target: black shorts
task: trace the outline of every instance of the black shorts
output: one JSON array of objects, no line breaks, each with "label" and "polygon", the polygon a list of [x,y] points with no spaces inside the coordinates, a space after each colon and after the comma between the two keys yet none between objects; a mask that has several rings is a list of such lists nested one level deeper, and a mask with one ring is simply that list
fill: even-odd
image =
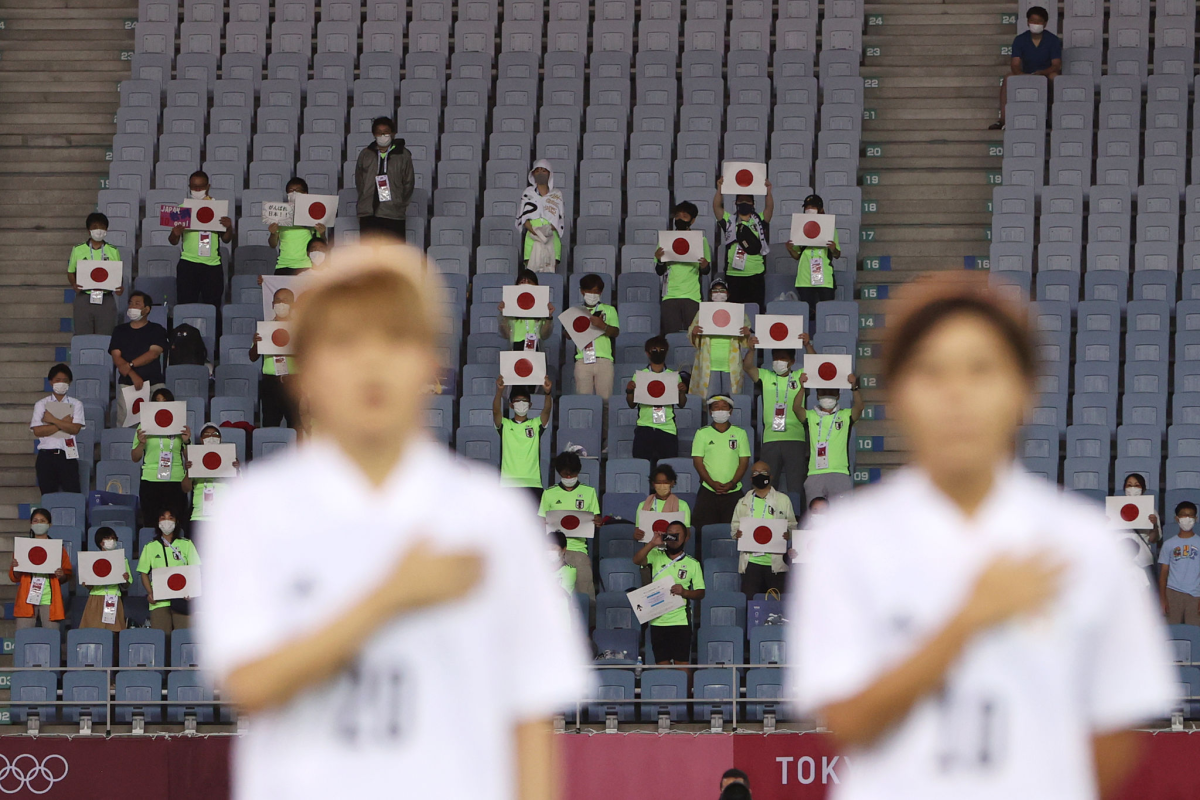
[{"label": "black shorts", "polygon": [[690,663],[692,634],[689,625],[670,625],[656,626],[650,625],[651,642],[656,663],[672,662],[677,663]]}]

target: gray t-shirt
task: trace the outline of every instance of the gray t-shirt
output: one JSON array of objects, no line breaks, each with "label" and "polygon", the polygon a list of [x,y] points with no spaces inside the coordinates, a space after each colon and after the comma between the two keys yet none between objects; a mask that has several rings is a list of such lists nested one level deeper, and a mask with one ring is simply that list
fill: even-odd
[{"label": "gray t-shirt", "polygon": [[1169,566],[1167,588],[1200,598],[1200,537],[1194,535],[1186,537],[1175,536],[1165,542],[1161,549],[1158,562]]}]

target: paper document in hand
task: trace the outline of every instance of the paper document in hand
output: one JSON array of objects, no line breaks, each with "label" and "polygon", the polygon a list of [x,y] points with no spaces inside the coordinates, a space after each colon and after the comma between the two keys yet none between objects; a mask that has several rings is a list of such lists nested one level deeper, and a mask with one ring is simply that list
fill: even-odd
[{"label": "paper document in hand", "polygon": [[684,606],[686,602],[682,595],[671,594],[671,590],[675,583],[674,579],[668,576],[627,593],[627,597],[639,623],[646,623]]}]

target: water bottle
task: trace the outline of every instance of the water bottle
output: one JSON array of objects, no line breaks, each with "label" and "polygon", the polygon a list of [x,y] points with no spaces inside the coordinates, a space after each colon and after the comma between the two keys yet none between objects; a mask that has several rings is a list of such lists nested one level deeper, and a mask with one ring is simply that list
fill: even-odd
[{"label": "water bottle", "polygon": [[636,665],[634,670],[635,678],[640,679],[643,671],[642,669],[643,665],[643,658],[639,655],[637,659]]}]

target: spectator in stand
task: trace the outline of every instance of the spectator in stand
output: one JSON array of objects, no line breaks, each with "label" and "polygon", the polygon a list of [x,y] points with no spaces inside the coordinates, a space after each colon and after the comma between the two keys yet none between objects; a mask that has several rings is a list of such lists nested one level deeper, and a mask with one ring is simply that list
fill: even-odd
[{"label": "spectator in stand", "polygon": [[306,248],[306,253],[313,268],[320,268],[328,256],[329,250],[329,245],[327,239],[314,237],[309,242]]},{"label": "spectator in stand", "polygon": [[564,214],[565,202],[561,190],[555,190],[553,172],[550,162],[545,159],[538,159],[528,175],[529,186],[523,192],[516,220],[517,229],[523,232],[522,260],[526,268],[535,272],[554,272],[561,257],[561,238],[564,232]]},{"label": "spectator in stand", "polygon": [[1166,541],[1160,551],[1158,562],[1161,566],[1158,583],[1161,605],[1168,624],[1200,625],[1200,542],[1194,530],[1197,517],[1197,506],[1188,500],[1176,505],[1175,514],[1180,533]]},{"label": "spectator in stand", "polygon": [[724,395],[710,397],[707,404],[712,424],[696,431],[691,452],[694,465],[702,481],[697,497],[693,521],[695,529],[699,531],[708,524],[727,524],[732,520],[734,509],[739,501],[742,485],[741,480],[749,465],[751,453],[748,436],[745,430],[730,423],[733,406],[732,398]]},{"label": "spectator in stand", "polygon": [[[183,492],[192,496],[192,510],[190,519],[192,523],[192,537],[197,539],[198,524],[211,518],[218,496],[223,495],[228,487],[228,479],[214,478],[187,478],[186,473],[182,483]],[[221,430],[215,423],[209,422],[204,425],[200,433],[200,444],[208,446],[221,444]],[[186,452],[185,470],[190,471],[193,465],[190,452]],[[232,466],[236,469],[240,469],[240,463],[235,457]]]},{"label": "spectator in stand", "polygon": [[[678,456],[678,436],[673,405],[655,406],[635,403],[635,380],[630,380],[626,387],[626,400],[628,408],[638,408],[638,416],[633,439],[632,458],[648,459],[652,472],[660,459],[671,458]],[[637,374],[644,373],[662,375],[664,381],[674,383],[678,386],[680,408],[686,406],[687,390],[678,373],[665,367],[669,346],[665,336],[659,335],[647,340],[644,348],[650,363],[649,368],[638,370]]]},{"label": "spectator in stand", "polygon": [[161,357],[168,345],[167,331],[162,326],[148,319],[153,304],[149,295],[137,289],[130,295],[127,312],[129,322],[117,326],[110,337],[109,350],[114,365],[119,375],[116,396],[118,414],[117,427],[124,427],[128,412],[121,387],[131,385],[140,391],[145,383],[149,383],[151,392],[165,385]]},{"label": "spectator in stand", "polygon": [[[42,494],[57,492],[80,492],[79,450],[77,445],[67,445],[86,426],[83,405],[79,400],[68,395],[73,376],[69,366],[61,363],[52,367],[47,376],[51,389],[51,394],[38,400],[34,406],[30,427],[37,440],[37,455],[35,463],[38,487]],[[71,412],[59,417],[47,410],[47,405],[52,402],[69,404]]]},{"label": "spectator in stand", "polygon": [[[546,340],[551,334],[555,308],[553,303],[548,304],[549,316],[544,318],[527,318],[504,316],[505,302],[500,302],[497,307],[498,311],[498,333],[511,341],[513,350],[522,350],[535,351],[540,349],[540,342]],[[538,285],[537,274],[527,269],[520,269],[516,285]]]},{"label": "spectator in stand", "polygon": [[714,213],[723,234],[723,243],[728,248],[725,274],[731,303],[757,304],[757,314],[766,308],[765,259],[769,252],[767,225],[772,219],[774,202],[770,180],[765,182],[766,192],[762,214],[756,212],[754,195],[736,195],[736,217],[730,215],[724,208],[722,191],[723,179],[719,177],[712,203]]},{"label": "spectator in stand", "polygon": [[[186,504],[183,483],[186,473],[183,446],[190,442],[191,430],[185,425],[179,435],[147,435],[140,423],[136,429],[131,455],[131,461],[143,463],[140,485],[140,503],[144,525],[157,520],[162,509],[182,509]],[[151,398],[153,402],[174,402],[174,395],[164,387],[152,393]]]},{"label": "spectator in stand", "polygon": [[[1062,40],[1052,32],[1044,30],[1050,18],[1047,10],[1040,6],[1031,6],[1026,12],[1028,30],[1015,37],[1011,48],[1010,75],[1045,75],[1050,83],[1062,72]],[[989,130],[1001,130],[1005,127],[1006,95],[1007,76],[1001,83],[999,120],[990,126]]]},{"label": "spectator in stand", "polygon": [[[121,583],[117,584],[101,585],[91,587],[79,627],[84,628],[105,629],[118,633],[126,627],[126,619],[121,595],[130,585],[132,573],[127,555],[124,561],[124,570]],[[103,551],[110,551],[120,548],[118,537],[112,528],[105,526],[97,530],[94,539],[97,549]],[[112,604],[110,621],[105,621],[106,604]]]},{"label": "spectator in stand", "polygon": [[78,262],[84,260],[121,261],[121,255],[115,247],[105,242],[109,221],[104,213],[94,212],[87,216],[85,223],[89,234],[89,239],[71,249],[67,268],[69,285],[75,292],[73,303],[73,334],[78,335],[111,335],[117,318],[114,296],[122,296],[125,287],[119,286],[113,291],[98,289],[86,291],[80,291],[77,279]]},{"label": "spectator in stand", "polygon": [[[862,417],[864,405],[857,377],[851,373],[848,377],[853,395],[852,409],[839,409],[840,389],[817,389],[817,409],[806,411],[809,446],[808,476],[804,485],[805,495],[810,499],[821,497],[829,499],[852,492],[853,486],[849,465],[850,432],[853,425]],[[802,374],[801,383],[806,382],[807,376]]]},{"label": "spectator in stand", "polygon": [[[293,385],[295,381],[295,358],[290,355],[263,356],[262,375],[260,379],[259,394],[262,405],[262,427],[276,427],[286,420],[287,427],[300,429],[299,405]],[[295,295],[291,289],[284,287],[276,291],[272,299],[273,322],[288,322],[295,302]],[[248,356],[252,362],[259,359],[258,345],[262,337],[256,332]]]},{"label": "spectator in stand", "polygon": [[682,513],[685,526],[691,527],[691,509],[686,501],[673,493],[677,480],[677,474],[669,464],[660,464],[653,469],[651,478],[652,492],[638,508],[636,512],[634,538],[640,542],[644,537],[644,530],[641,526],[641,515],[643,511],[651,513]]},{"label": "spectator in stand", "polygon": [[[790,540],[790,530],[796,526],[796,519],[790,498],[773,487],[769,465],[763,461],[758,461],[751,467],[752,489],[740,498],[734,510],[731,522],[731,529],[734,540],[744,536],[739,524],[742,518],[785,519],[788,523],[788,532],[785,536]],[[787,567],[783,554],[741,551],[739,555],[739,570],[742,574],[742,590],[748,601],[754,599],[755,595],[774,589],[781,592],[785,589]]]},{"label": "spectator in stand", "polygon": [[[672,594],[679,595],[688,600],[701,600],[705,595],[705,584],[700,562],[683,552],[690,532],[688,528],[680,522],[672,522],[664,533],[656,532],[632,559],[636,565],[650,567],[651,582],[666,577],[673,578]],[[662,665],[690,663],[692,639],[687,604],[650,621],[650,637],[656,663]]]},{"label": "spectator in stand", "polygon": [[[1125,496],[1134,497],[1141,496],[1146,493],[1146,480],[1140,473],[1130,473],[1124,481],[1123,486]],[[1160,522],[1156,514],[1152,513],[1147,517],[1152,527],[1147,530],[1138,530],[1138,534],[1149,547],[1158,542],[1162,539],[1162,532]]]},{"label": "spectator in stand", "polygon": [[567,552],[567,540],[563,532],[556,530],[549,532],[548,537],[550,541],[549,558],[551,565],[556,571],[558,583],[569,597],[575,592],[578,572],[576,568],[566,563],[565,557]]},{"label": "spectator in stand", "polygon": [[830,504],[828,499],[823,497],[815,497],[808,504],[808,510],[803,522],[805,528],[813,528],[822,521],[829,512]]},{"label": "spectator in stand", "polygon": [[740,769],[732,768],[725,771],[722,776],[720,782],[719,787],[722,792],[731,784],[735,783],[739,783],[749,788],[749,779],[746,773]]},{"label": "spectator in stand", "polygon": [[[592,514],[594,524],[598,529],[602,521],[597,493],[593,487],[580,483],[579,476],[582,466],[580,457],[574,451],[564,451],[555,457],[553,465],[559,477],[559,482],[542,492],[538,512],[543,520],[550,511],[578,511]],[[592,600],[595,596],[592,565],[588,553],[588,539],[566,535],[564,563],[575,569],[577,573],[573,590],[587,594]]]},{"label": "spectator in stand", "polygon": [[[296,275],[313,266],[308,254],[308,246],[314,239],[323,240],[326,235],[326,225],[319,223],[313,227],[301,226],[280,226],[276,223],[271,223],[268,227],[269,234],[268,245],[279,250],[275,271],[275,275]],[[289,202],[295,203],[295,196],[300,193],[309,194],[309,189],[306,181],[298,177],[293,177],[286,186],[287,198]]]},{"label": "spectator in stand", "polygon": [[[710,273],[711,250],[707,237],[703,238],[703,257],[697,262],[663,261],[664,250],[660,246],[656,251],[656,274],[664,278],[660,316],[660,331],[663,335],[686,330],[689,322],[696,316],[702,295],[700,277]],[[677,231],[690,231],[698,215],[696,204],[683,200],[672,209],[672,228]]]},{"label": "spectator in stand", "polygon": [[493,421],[500,435],[502,456],[500,468],[502,485],[526,488],[536,504],[540,502],[543,489],[540,459],[540,438],[549,423],[551,417],[553,402],[551,381],[547,375],[542,386],[546,396],[543,409],[539,417],[532,419],[528,417],[531,407],[531,389],[525,386],[512,386],[509,399],[513,412],[513,418],[504,417],[503,404],[505,383],[502,377],[497,377],[497,388],[493,403]]},{"label": "spectator in stand", "polygon": [[372,123],[372,135],[376,138],[359,153],[355,173],[358,195],[357,208],[360,236],[380,235],[402,241],[406,240],[406,218],[407,208],[415,187],[415,178],[410,151],[406,149],[404,139],[395,139],[395,125],[390,117],[378,117]]},{"label": "spectator in stand", "polygon": [[[743,382],[743,363],[750,344],[750,317],[744,313],[742,326],[738,336],[707,335],[700,324],[700,317],[698,312],[689,326],[689,338],[696,351],[689,388],[689,393],[702,397],[718,394],[741,394]],[[731,296],[725,279],[716,279],[711,282],[709,290],[709,301],[714,302],[730,302]]]},{"label": "spectator in stand", "polygon": [[[762,384],[762,402],[760,418],[763,426],[761,442],[760,459],[768,465],[777,486],[799,493],[803,505],[803,494],[809,459],[806,431],[805,393],[802,381],[803,369],[794,372],[796,351],[789,349],[775,349],[771,351],[771,370],[761,369],[756,364],[758,338],[751,335],[743,366],[746,374],[752,381]],[[806,332],[801,337],[807,353],[816,353]]]},{"label": "spectator in stand", "polygon": [[177,515],[173,509],[165,508],[158,513],[155,539],[144,546],[140,555],[137,570],[148,597],[150,614],[150,627],[163,631],[169,639],[173,630],[190,627],[190,601],[186,599],[172,599],[157,601],[154,596],[151,571],[155,568],[172,568],[191,565],[200,565],[200,558],[192,542],[185,538],[177,523]]},{"label": "spectator in stand", "polygon": [[[841,257],[838,234],[835,227],[832,238],[823,246],[806,246],[798,249],[790,239],[786,245],[789,255],[797,260],[796,292],[797,299],[808,304],[810,316],[809,320],[814,319],[818,303],[835,299],[835,279],[832,260]],[[825,214],[823,199],[818,195],[812,194],[804,199],[803,214]]]},{"label": "spectator in stand", "polygon": [[599,275],[589,273],[580,278],[580,287],[585,311],[592,316],[592,327],[604,332],[599,337],[577,351],[574,370],[576,394],[597,394],[604,400],[605,413],[612,392],[614,376],[613,344],[620,331],[617,311],[613,306],[600,302],[605,283]]},{"label": "spectator in stand", "polygon": [[[181,225],[175,225],[167,239],[172,246],[182,243],[181,257],[177,265],[177,302],[181,304],[192,303],[202,303],[212,305],[219,309],[223,303],[225,291],[225,279],[221,261],[220,247],[215,232],[186,229]],[[195,171],[189,178],[189,198],[195,200],[211,200],[209,176],[203,171]],[[224,229],[219,235],[220,243],[231,243],[233,235],[233,222],[226,216],[218,220]]]},{"label": "spectator in stand", "polygon": [[[59,565],[52,573],[42,574],[16,571],[20,565],[16,557],[12,558],[9,573],[10,581],[17,584],[13,612],[17,630],[35,627],[39,619],[42,627],[57,630],[61,621],[65,618],[61,584],[71,578],[72,567],[68,552],[64,544]],[[48,510],[36,507],[30,515],[31,526],[29,534],[31,538],[48,539],[52,518]]]}]

